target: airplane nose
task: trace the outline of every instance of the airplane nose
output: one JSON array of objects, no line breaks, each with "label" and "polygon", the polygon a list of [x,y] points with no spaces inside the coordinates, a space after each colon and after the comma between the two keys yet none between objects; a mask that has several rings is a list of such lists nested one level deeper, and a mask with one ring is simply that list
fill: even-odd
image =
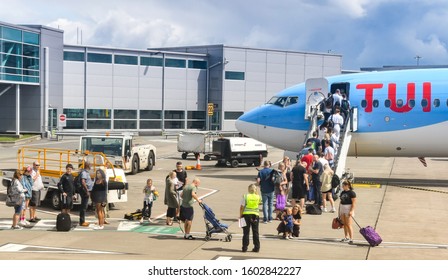
[{"label": "airplane nose", "polygon": [[235,123],[237,130],[243,134],[253,138],[257,138],[258,136],[258,127],[257,123],[255,119],[252,119],[257,116],[250,113],[252,112],[249,112],[244,114],[237,119]]}]

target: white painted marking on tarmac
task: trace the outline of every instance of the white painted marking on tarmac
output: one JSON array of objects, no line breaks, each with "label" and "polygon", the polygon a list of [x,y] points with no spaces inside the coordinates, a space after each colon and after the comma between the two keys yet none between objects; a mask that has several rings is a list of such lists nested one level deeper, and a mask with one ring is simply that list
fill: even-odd
[{"label": "white painted marking on tarmac", "polygon": [[124,222],[120,222],[119,227],[118,225],[117,231],[130,231],[135,228],[136,228],[141,225],[140,224],[139,222],[129,221],[122,221]]},{"label": "white painted marking on tarmac", "polygon": [[58,141],[54,142],[39,143],[31,144],[26,143],[24,144],[15,145],[12,147],[18,147],[25,146],[29,147],[30,146],[42,146],[43,144],[46,145],[58,145],[69,143],[79,143],[79,140],[65,140],[62,142]]},{"label": "white painted marking on tarmac", "polygon": [[122,254],[124,253],[116,252],[100,251],[94,250],[76,249],[56,247],[39,246],[20,244],[9,243],[2,246],[0,246],[0,253],[14,252],[27,253],[47,253],[70,254]]}]

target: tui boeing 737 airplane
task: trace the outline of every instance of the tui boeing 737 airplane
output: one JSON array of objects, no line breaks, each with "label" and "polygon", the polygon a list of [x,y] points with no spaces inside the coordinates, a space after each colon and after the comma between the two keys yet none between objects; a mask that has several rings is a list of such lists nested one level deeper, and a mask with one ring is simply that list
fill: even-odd
[{"label": "tui boeing 737 airplane", "polygon": [[353,109],[351,120],[352,125],[347,130],[350,135],[345,155],[352,156],[410,157],[448,157],[448,151],[445,147],[448,139],[448,69],[416,69],[414,70],[404,70],[360,73],[334,76],[326,78],[312,79],[279,92],[266,103],[243,114],[236,122],[237,129],[242,133],[265,143],[288,151],[297,152],[301,150],[310,127],[313,111],[319,111],[317,104],[327,97],[328,92],[334,93],[338,89],[346,93]]}]

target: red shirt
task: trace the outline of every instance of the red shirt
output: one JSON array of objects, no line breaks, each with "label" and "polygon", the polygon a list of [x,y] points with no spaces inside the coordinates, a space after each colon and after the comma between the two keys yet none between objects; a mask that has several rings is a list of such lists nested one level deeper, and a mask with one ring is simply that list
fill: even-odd
[{"label": "red shirt", "polygon": [[306,162],[307,164],[307,169],[306,167],[307,171],[311,166],[313,161],[313,154],[306,154],[308,155],[304,155],[301,159],[302,162]]}]

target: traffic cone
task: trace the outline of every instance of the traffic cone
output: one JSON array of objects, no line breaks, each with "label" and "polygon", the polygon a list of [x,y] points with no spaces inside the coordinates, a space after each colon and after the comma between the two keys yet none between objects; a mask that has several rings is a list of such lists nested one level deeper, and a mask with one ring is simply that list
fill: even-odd
[{"label": "traffic cone", "polygon": [[195,169],[197,170],[201,170],[202,168],[201,169],[200,159],[200,155],[198,155],[197,158],[197,163]]}]

